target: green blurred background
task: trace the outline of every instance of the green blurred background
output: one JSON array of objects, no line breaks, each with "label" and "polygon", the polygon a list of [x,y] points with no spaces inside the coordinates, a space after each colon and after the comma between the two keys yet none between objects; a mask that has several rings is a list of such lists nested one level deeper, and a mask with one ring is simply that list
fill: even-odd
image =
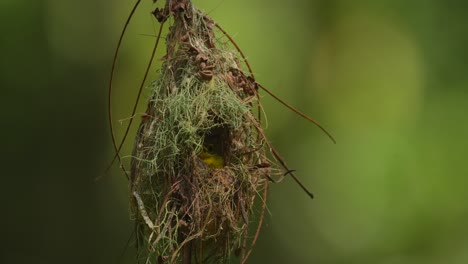
[{"label": "green blurred background", "polygon": [[[194,0],[195,4],[207,12],[233,35],[248,57],[259,81],[287,101],[317,119],[331,131],[339,143],[334,145],[318,130],[265,95],[263,101],[268,117],[268,134],[278,150],[316,196],[312,201],[289,179],[271,187],[268,217],[249,263],[375,263],[379,264],[434,263],[468,263],[467,197],[468,115],[468,4],[461,1],[414,1],[392,0],[371,1],[317,0]],[[119,33],[134,2],[130,0],[32,1],[0,0],[0,60],[2,167],[1,263],[133,263],[133,249],[123,250],[133,228],[128,215],[127,181],[118,168],[99,180],[112,156],[106,113],[106,93],[112,57]],[[122,46],[115,83],[115,120],[127,119],[152,46],[157,25],[149,13],[154,8],[150,0],[143,0]],[[121,137],[123,128],[116,120],[117,135]],[[157,78],[155,66],[150,78]],[[123,153],[129,155],[130,142]]]}]

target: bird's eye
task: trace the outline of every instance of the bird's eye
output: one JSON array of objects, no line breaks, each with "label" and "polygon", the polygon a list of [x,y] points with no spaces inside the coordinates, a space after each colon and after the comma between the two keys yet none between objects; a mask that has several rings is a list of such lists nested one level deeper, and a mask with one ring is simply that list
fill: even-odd
[{"label": "bird's eye", "polygon": [[208,144],[207,146],[207,150],[209,153],[213,153],[214,152],[214,148],[213,144]]}]

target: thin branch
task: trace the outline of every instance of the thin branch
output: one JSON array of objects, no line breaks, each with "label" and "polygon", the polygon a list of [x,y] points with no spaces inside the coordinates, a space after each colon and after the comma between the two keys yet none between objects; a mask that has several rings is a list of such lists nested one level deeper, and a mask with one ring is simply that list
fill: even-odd
[{"label": "thin branch", "polygon": [[[156,53],[163,27],[164,23],[161,23],[159,29],[155,44],[152,51],[144,76],[141,82],[135,102],[133,106],[132,112],[131,116],[133,117],[135,115],[139,101],[140,100],[142,91],[148,75],[150,69]],[[129,132],[131,126],[134,118],[130,118],[129,122],[127,126],[123,137],[118,147],[116,147],[115,140],[113,136],[114,149],[115,148],[116,153],[107,170],[111,169],[110,168],[117,158],[119,159],[119,163],[121,163],[120,156],[120,152],[123,145],[124,144]],[[122,167],[128,179],[128,175],[122,165]]]},{"label": "thin branch", "polygon": [[[112,161],[106,170],[106,172],[109,170],[116,158],[117,158],[120,164],[122,164],[120,154],[119,155],[120,148],[117,147],[114,131],[113,125],[112,120],[113,122],[112,113],[112,104],[111,106],[112,100],[113,80],[115,69],[117,59],[120,48],[122,42],[128,26],[135,12],[141,1],[142,0],[137,0],[127,19],[118,41],[117,47],[116,47],[113,59],[110,76],[108,90],[108,118],[113,147],[116,153]],[[128,180],[129,178],[128,174],[122,166],[122,168]]]}]

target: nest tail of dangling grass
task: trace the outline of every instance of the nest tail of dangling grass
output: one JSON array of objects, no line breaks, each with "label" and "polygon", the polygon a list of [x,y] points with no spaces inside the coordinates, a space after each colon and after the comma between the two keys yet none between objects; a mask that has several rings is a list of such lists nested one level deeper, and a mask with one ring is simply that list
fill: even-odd
[{"label": "nest tail of dangling grass", "polygon": [[[237,51],[232,50],[215,38],[215,23],[188,1],[167,1],[165,8],[155,12],[159,21],[164,22],[169,16],[173,16],[173,23],[166,37],[167,53],[164,57],[158,79],[151,85],[151,95],[146,112],[138,129],[131,161],[130,186],[131,191],[132,215],[136,222],[136,230],[140,255],[147,263],[228,263],[231,256],[239,252],[242,262],[248,245],[248,230],[255,198],[265,187],[269,176],[276,171],[271,168],[265,155],[265,142],[259,120],[254,114],[254,108],[260,103],[256,92],[257,84],[241,68],[242,59]],[[214,153],[221,161],[214,165],[201,158],[206,151]]]}]

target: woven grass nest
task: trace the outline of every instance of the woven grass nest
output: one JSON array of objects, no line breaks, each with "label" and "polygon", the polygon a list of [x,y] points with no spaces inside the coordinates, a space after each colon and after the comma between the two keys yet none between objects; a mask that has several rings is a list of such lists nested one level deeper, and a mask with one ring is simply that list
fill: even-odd
[{"label": "woven grass nest", "polygon": [[[154,15],[162,25],[170,18],[172,23],[166,36],[166,53],[156,81],[149,87],[151,92],[148,105],[137,132],[132,155],[130,174],[131,214],[136,223],[137,247],[139,252],[138,259],[146,263],[229,263],[233,255],[238,256],[241,263],[246,261],[258,236],[266,205],[267,184],[289,174],[311,195],[290,171],[264,135],[260,119],[262,111],[257,88],[267,89],[255,82],[251,69],[241,51],[229,36],[210,18],[192,5],[190,0],[167,0],[164,8],[155,10]],[[217,156],[219,162],[209,163],[203,158],[207,152]],[[260,201],[259,210],[254,210],[255,199]],[[121,145],[117,148],[114,141],[118,158]],[[244,72],[245,64],[249,70]],[[273,160],[268,160],[267,153]]]}]

